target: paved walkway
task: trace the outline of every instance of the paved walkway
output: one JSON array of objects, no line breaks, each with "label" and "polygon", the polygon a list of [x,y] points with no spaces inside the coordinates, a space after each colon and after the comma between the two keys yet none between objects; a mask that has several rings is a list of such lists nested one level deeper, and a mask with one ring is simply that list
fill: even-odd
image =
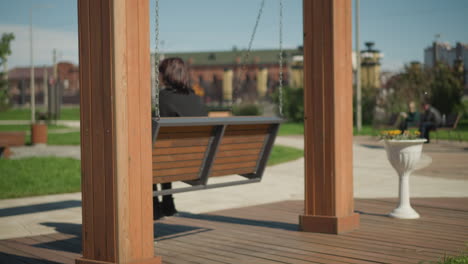
[{"label": "paved walkway", "polygon": [[[0,125],[27,125],[31,124],[31,121],[29,120],[0,120]],[[57,125],[61,125],[73,128],[80,128],[80,121],[76,120],[58,120],[57,123]]]},{"label": "paved walkway", "polygon": [[[294,161],[268,167],[261,183],[185,193],[175,195],[176,204],[179,211],[197,213],[269,203],[287,200],[294,200],[303,199],[304,193],[304,158]],[[65,223],[81,223],[80,193],[67,194],[15,199],[0,200],[0,239],[33,235],[45,234],[55,232],[54,228],[43,224],[51,221]],[[354,151],[354,193],[356,198],[367,198],[398,197],[398,185],[396,173],[387,161],[385,151],[380,143],[364,138],[355,138]],[[433,175],[427,176],[423,173],[434,164],[439,163],[431,151],[424,155],[421,161],[418,165],[420,169],[411,176],[411,193],[413,197],[468,197],[468,151],[462,147],[454,152],[460,164],[460,169],[446,173],[441,170],[437,177]],[[34,147],[27,147],[13,148],[14,156],[19,157],[24,157],[28,155],[53,155],[79,158],[79,146],[57,146],[44,148]],[[303,137],[278,137],[277,144],[303,148]],[[213,179],[214,182],[237,178],[239,176],[230,176],[223,179]],[[429,150],[437,150],[436,145],[424,145]],[[439,166],[444,169],[444,165],[434,165],[433,174]],[[185,186],[182,182],[173,187]],[[451,174],[461,174],[455,177]]]}]

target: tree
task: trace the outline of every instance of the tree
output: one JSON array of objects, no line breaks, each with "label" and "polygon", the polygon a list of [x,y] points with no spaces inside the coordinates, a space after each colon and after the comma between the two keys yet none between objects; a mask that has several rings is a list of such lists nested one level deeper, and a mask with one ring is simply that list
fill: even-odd
[{"label": "tree", "polygon": [[433,80],[430,70],[422,68],[420,63],[416,62],[413,62],[409,65],[405,65],[404,72],[400,74],[397,82],[393,85],[395,90],[395,96],[402,100],[402,106],[406,108],[407,104],[411,101],[418,103],[423,101],[426,94],[428,94],[431,88],[432,78]]},{"label": "tree", "polygon": [[459,111],[462,106],[463,86],[455,70],[450,68],[447,64],[439,63],[432,69],[433,79],[430,86],[430,94],[429,99],[431,104],[443,114],[450,114]]},{"label": "tree", "polygon": [[407,105],[410,101],[414,101],[418,106],[421,102],[428,101],[443,114],[449,114],[458,111],[462,106],[461,101],[463,94],[463,90],[462,79],[458,70],[442,63],[438,63],[434,68],[422,68],[419,63],[415,62],[405,66],[404,71],[392,77],[384,86],[386,92],[384,100],[384,104],[385,112],[389,114],[407,111]]},{"label": "tree", "polygon": [[0,111],[5,110],[9,105],[10,104],[8,94],[8,84],[6,79],[5,78],[6,73],[2,71],[7,61],[7,57],[11,54],[10,43],[14,38],[14,34],[12,33],[3,33],[1,38],[0,41]]}]

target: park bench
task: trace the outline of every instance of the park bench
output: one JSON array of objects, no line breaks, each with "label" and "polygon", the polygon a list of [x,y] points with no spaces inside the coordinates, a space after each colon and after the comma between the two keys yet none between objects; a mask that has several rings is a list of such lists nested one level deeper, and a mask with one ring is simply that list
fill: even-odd
[{"label": "park bench", "polygon": [[[219,118],[196,117],[194,118],[169,118],[153,119],[152,129],[153,139],[152,159],[153,163],[153,184],[182,181],[190,186],[166,190],[154,191],[153,195],[161,195],[205,189],[260,182],[282,119],[274,117],[241,117]],[[241,179],[233,181],[212,184],[208,184],[208,178],[224,176],[234,174],[242,175]]]},{"label": "park bench", "polygon": [[20,146],[25,145],[25,132],[19,131],[16,131],[12,132],[0,132],[0,157],[2,157],[6,159],[11,155],[10,147],[13,146]]}]

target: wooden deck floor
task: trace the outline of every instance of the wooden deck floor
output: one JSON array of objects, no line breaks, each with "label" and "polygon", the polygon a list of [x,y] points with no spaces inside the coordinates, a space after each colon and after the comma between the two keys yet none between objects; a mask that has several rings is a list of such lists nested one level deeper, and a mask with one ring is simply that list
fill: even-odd
[{"label": "wooden deck floor", "polygon": [[[432,199],[413,199],[413,204],[422,217],[418,220],[396,220],[385,216],[395,205],[395,201],[383,199],[373,200],[356,200],[356,209],[361,215],[361,226],[359,230],[341,235],[314,234],[297,231],[298,215],[302,212],[303,201],[289,201],[215,212],[208,214],[195,214],[181,213],[180,216],[163,219],[155,224],[156,235],[155,253],[163,256],[163,263],[207,263],[247,263],[251,264],[276,263],[401,263],[419,263],[438,259],[445,254],[456,255],[463,250],[468,239],[468,198],[436,198]],[[0,241],[0,264],[37,264],[74,263],[74,259],[80,255],[80,225],[51,222],[44,225],[54,226],[59,233],[46,235],[5,240]]]}]

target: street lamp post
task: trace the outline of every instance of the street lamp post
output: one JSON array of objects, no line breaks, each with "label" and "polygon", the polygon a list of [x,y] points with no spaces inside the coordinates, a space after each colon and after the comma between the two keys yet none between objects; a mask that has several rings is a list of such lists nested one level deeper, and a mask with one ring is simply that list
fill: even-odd
[{"label": "street lamp post", "polygon": [[31,7],[30,10],[30,84],[31,104],[31,123],[34,124],[36,120],[35,119],[35,80],[34,69],[33,48],[33,23],[32,19],[33,7]]},{"label": "street lamp post", "polygon": [[30,81],[31,103],[31,122],[33,125],[36,121],[35,118],[35,76],[34,66],[33,45],[33,9],[42,8],[49,8],[52,6],[46,5],[35,5],[30,7]]},{"label": "street lamp post", "polygon": [[361,68],[360,43],[360,35],[359,28],[360,30],[359,19],[360,21],[359,14],[359,0],[355,0],[355,21],[356,33],[355,38],[356,52],[355,50],[356,58],[356,127],[357,131],[361,131],[362,127],[362,103],[361,82]]}]

